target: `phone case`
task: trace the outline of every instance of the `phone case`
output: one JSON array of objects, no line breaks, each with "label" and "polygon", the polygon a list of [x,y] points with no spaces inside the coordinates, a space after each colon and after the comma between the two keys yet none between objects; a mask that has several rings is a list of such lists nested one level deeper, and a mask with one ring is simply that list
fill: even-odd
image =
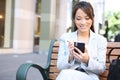
[{"label": "phone case", "polygon": [[[78,48],[78,49],[82,51],[82,53],[84,53],[85,45],[85,43],[78,42],[74,42],[74,46]],[[78,53],[76,50],[74,51]]]}]

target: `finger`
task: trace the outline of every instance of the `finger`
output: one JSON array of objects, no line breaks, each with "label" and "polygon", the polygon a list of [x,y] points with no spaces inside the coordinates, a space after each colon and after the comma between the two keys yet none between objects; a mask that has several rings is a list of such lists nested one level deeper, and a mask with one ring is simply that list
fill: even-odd
[{"label": "finger", "polygon": [[74,55],[73,53],[74,58],[75,58],[81,61],[82,57],[82,55],[77,53],[74,51],[73,50]]},{"label": "finger", "polygon": [[83,54],[81,50],[80,50],[76,47],[73,48],[80,54]]},{"label": "finger", "polygon": [[68,42],[68,46],[72,47],[72,43],[70,42]]}]

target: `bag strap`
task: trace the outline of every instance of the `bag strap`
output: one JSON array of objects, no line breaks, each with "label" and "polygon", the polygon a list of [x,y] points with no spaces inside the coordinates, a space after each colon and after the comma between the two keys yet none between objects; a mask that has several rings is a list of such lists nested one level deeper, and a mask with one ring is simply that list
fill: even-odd
[{"label": "bag strap", "polygon": [[117,58],[118,60],[120,58],[120,54]]},{"label": "bag strap", "polygon": [[[113,49],[112,47],[108,53],[108,58],[109,62],[111,62],[110,57],[111,54],[114,49],[120,49],[120,47],[114,47]],[[120,54],[117,58],[118,60],[120,58]]]}]

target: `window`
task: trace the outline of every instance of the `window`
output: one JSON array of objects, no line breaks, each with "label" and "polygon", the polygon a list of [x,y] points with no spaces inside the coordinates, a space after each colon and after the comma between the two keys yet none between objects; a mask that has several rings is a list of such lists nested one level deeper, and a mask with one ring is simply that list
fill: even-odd
[{"label": "window", "polygon": [[40,26],[41,14],[40,16],[41,12],[41,0],[36,0],[36,17],[35,30],[35,35],[34,39],[35,37],[34,45],[39,45],[40,33]]},{"label": "window", "polygon": [[14,5],[13,7],[14,0],[0,0],[0,48],[8,48],[12,47],[12,43],[13,39],[12,41],[12,36],[13,30],[12,32],[13,28],[13,14],[14,16],[13,11],[13,9]]}]

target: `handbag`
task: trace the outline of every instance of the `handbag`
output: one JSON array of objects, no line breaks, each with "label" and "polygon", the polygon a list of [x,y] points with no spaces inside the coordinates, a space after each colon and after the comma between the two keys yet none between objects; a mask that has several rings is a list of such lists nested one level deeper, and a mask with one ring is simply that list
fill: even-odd
[{"label": "handbag", "polygon": [[120,56],[120,54],[116,59],[110,60],[110,55],[114,49],[120,49],[120,47],[115,47],[117,48],[113,48],[109,51],[108,55],[108,59],[110,63],[109,68],[108,77],[107,75],[107,80],[120,80],[120,58],[119,60]]}]

